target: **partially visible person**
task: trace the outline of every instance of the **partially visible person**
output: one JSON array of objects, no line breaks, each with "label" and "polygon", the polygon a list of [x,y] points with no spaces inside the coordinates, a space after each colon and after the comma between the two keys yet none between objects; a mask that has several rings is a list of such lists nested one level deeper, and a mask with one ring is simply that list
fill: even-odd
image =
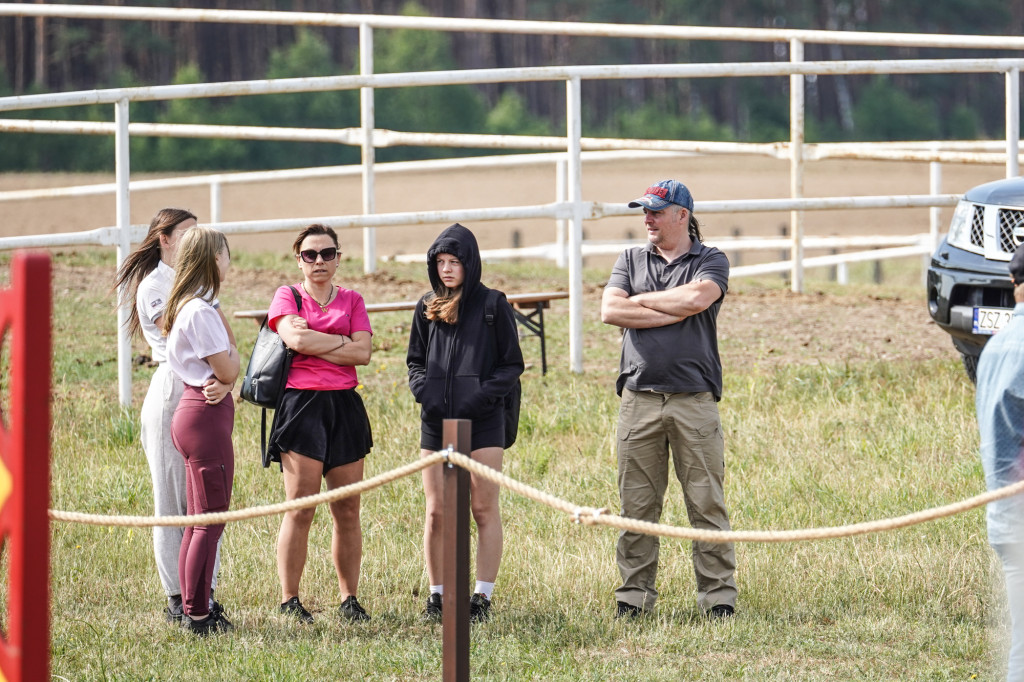
[{"label": "partially visible person", "polygon": [[[410,388],[421,409],[421,457],[442,449],[442,423],[444,419],[468,419],[472,421],[471,458],[498,471],[502,470],[505,439],[504,399],[525,369],[513,310],[503,296],[498,298],[493,321],[487,323],[485,306],[490,290],[481,283],[482,268],[478,244],[471,230],[455,223],[440,234],[427,252],[427,271],[432,290],[417,303],[413,319],[407,356]],[[472,621],[487,621],[503,549],[503,531],[499,503],[499,485],[472,474],[471,479],[471,508],[478,532],[475,587],[469,604]],[[422,474],[426,503],[424,553],[430,592],[424,613],[426,620],[439,620],[442,614],[443,490],[442,464],[425,469]]]},{"label": "partially visible person", "polygon": [[[690,191],[679,181],[665,179],[648,188],[641,197],[629,203],[630,208],[643,208],[648,245],[628,249],[619,256],[603,294],[601,309],[602,322],[624,328],[617,391],[621,398],[617,429],[618,481],[623,517],[659,522],[668,481],[669,456],[683,492],[689,523],[695,528],[727,531],[730,527],[724,496],[724,443],[717,403],[722,395],[722,369],[717,346],[717,315],[728,288],[729,262],[721,250],[703,245]],[[621,531],[615,556],[623,583],[616,590],[616,617],[634,617],[653,609],[658,596],[656,587],[659,553],[658,536]],[[733,544],[695,542],[691,544],[699,609],[712,618],[730,617],[734,613],[737,590],[734,578],[735,556]]]},{"label": "partially visible person", "polygon": [[[239,374],[240,361],[232,330],[213,305],[230,265],[230,252],[225,236],[219,231],[204,227],[194,227],[181,238],[175,265],[175,276],[164,314],[163,329],[166,334],[168,362],[173,372],[184,384],[182,395],[172,420],[171,433],[174,444],[184,459],[186,472],[186,510],[189,515],[227,511],[233,485],[234,459],[232,440],[234,404],[230,391]],[[210,595],[219,541],[225,524],[185,527],[179,552],[178,573],[182,591],[184,616],[181,622],[184,629],[200,636],[229,630],[233,627],[220,608],[212,608]]]},{"label": "partially visible person", "polygon": [[[114,287],[120,290],[120,304],[128,311],[127,326],[130,336],[143,336],[150,347],[152,360],[159,363],[153,374],[141,411],[141,443],[149,464],[153,486],[154,512],[156,516],[180,516],[186,514],[185,464],[171,439],[171,420],[183,392],[183,383],[175,377],[167,362],[166,339],[161,330],[164,312],[173,282],[175,253],[182,235],[197,224],[197,217],[187,209],[163,208],[153,217],[146,236],[137,249],[125,259],[117,274]],[[167,601],[164,613],[168,621],[179,622],[183,616],[181,590],[178,575],[178,563],[183,527],[158,527],[153,528],[154,550],[158,573]],[[216,586],[217,568],[215,563],[212,588]]]},{"label": "partially visible person", "polygon": [[[268,311],[268,323],[295,353],[282,400],[275,413],[267,450],[272,460],[280,463],[287,500],[319,493],[322,479],[330,490],[362,481],[365,457],[372,449],[372,433],[366,409],[356,389],[358,382],[356,367],[370,363],[372,330],[362,295],[332,283],[339,262],[338,238],[333,228],[314,223],[301,230],[292,248],[303,279],[293,287],[301,294],[301,310],[297,308],[292,286],[279,287]],[[337,613],[348,621],[366,621],[370,618],[357,598],[362,552],[362,538],[359,494],[329,504],[333,524],[331,550],[342,601]],[[277,565],[281,588],[280,612],[310,623],[314,619],[299,599],[300,582],[307,559],[309,532],[316,508],[286,512],[282,520],[277,547]]]},{"label": "partially visible person", "polygon": [[[1015,303],[1012,317],[998,333],[987,342],[980,356],[977,368],[976,407],[982,463],[988,490],[995,490],[1024,480],[1024,248],[1018,247],[1009,265]],[[1007,681],[1024,682],[1024,493],[989,503],[986,517],[989,542],[1001,560],[1011,623],[1011,641],[1007,666]]]}]

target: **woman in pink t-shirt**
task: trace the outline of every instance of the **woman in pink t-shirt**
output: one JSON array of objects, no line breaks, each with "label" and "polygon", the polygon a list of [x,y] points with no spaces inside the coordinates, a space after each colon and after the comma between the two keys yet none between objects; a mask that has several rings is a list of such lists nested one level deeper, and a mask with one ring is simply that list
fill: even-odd
[{"label": "woman in pink t-shirt", "polygon": [[[300,232],[292,247],[304,280],[293,287],[285,286],[277,290],[268,312],[269,326],[277,331],[285,344],[295,352],[284,395],[275,413],[267,451],[273,461],[280,462],[288,501],[320,492],[322,477],[330,490],[363,480],[363,460],[372,447],[371,427],[362,401],[355,389],[358,383],[355,366],[370,363],[372,331],[363,299],[359,293],[336,286],[332,281],[338,265],[338,241],[334,229],[314,223]],[[333,522],[332,555],[342,599],[338,615],[352,621],[370,620],[356,598],[362,551],[359,496],[355,495],[329,504]],[[309,532],[316,508],[308,508],[284,514],[277,544],[277,562],[282,591],[280,611],[305,623],[314,619],[299,600],[299,585],[306,561]],[[301,309],[297,309],[294,291],[301,295]]]}]

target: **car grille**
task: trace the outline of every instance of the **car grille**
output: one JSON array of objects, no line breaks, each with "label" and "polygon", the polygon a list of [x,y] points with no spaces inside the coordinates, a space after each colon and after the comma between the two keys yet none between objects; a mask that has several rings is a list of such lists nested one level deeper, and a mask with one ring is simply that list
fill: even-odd
[{"label": "car grille", "polygon": [[973,216],[972,214],[970,237],[971,244],[979,248],[984,248],[984,206],[978,205],[974,205]]},{"label": "car grille", "polygon": [[[999,247],[1002,252],[1009,254],[1013,254],[1020,243],[1024,234],[1024,210],[1000,208],[998,214],[999,237]],[[973,225],[972,227],[972,242],[973,240]]]}]

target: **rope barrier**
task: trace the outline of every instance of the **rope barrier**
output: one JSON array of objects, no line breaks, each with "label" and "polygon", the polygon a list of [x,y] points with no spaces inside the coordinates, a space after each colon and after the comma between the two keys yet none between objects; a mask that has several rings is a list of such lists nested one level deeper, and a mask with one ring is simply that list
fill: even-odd
[{"label": "rope barrier", "polygon": [[49,510],[50,520],[94,525],[143,527],[212,525],[273,515],[332,502],[370,490],[413,474],[435,464],[446,462],[463,468],[511,491],[565,513],[576,523],[590,526],[601,525],[639,533],[711,543],[758,542],[789,542],[843,538],[902,528],[966,512],[997,500],[1024,493],[1024,480],[953,503],[891,518],[838,526],[776,531],[723,531],[681,527],[638,520],[607,513],[607,509],[579,506],[516,480],[449,448],[369,479],[350,485],[280,503],[224,512],[187,516],[120,516]]},{"label": "rope barrier", "polygon": [[417,461],[371,478],[346,486],[280,503],[231,511],[185,516],[122,516],[89,514],[49,509],[48,515],[51,520],[93,525],[147,527],[154,526],[191,526],[212,525],[273,515],[320,505],[336,501],[368,491],[419,471],[443,460],[442,453],[434,453]]},{"label": "rope barrier", "polygon": [[968,511],[994,501],[1024,492],[1024,480],[1019,482],[947,505],[892,518],[841,526],[825,527],[780,531],[722,531],[680,527],[643,521],[610,514],[603,508],[580,507],[515,480],[460,453],[453,453],[448,456],[451,462],[517,493],[548,505],[571,516],[575,522],[587,525],[603,525],[640,533],[712,543],[755,542],[787,542],[842,538],[901,528],[926,522]]}]

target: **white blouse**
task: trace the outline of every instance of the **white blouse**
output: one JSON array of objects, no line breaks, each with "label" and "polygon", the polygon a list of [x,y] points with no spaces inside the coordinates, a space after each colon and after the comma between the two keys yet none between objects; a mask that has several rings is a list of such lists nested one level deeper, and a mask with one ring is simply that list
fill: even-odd
[{"label": "white blouse", "polygon": [[230,349],[230,339],[220,315],[211,304],[200,298],[193,298],[182,307],[167,338],[167,356],[172,371],[188,385],[199,387],[215,375],[205,358]]},{"label": "white blouse", "polygon": [[[151,349],[153,360],[162,363],[167,361],[166,339],[162,331],[162,324],[157,324],[164,312],[173,283],[175,274],[174,270],[162,261],[159,261],[156,267],[139,283],[136,293],[136,306],[143,335]],[[214,300],[212,305],[215,309],[219,308],[219,300]]]}]

